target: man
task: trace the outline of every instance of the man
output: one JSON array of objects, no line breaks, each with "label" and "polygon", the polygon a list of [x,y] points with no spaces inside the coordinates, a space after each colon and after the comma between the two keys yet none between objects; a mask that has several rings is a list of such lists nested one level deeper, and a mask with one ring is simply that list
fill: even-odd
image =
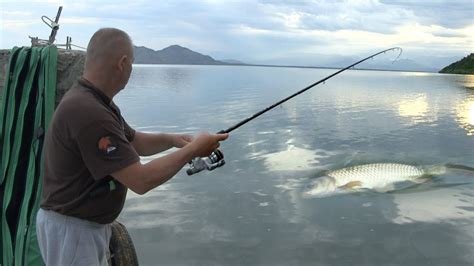
[{"label": "man", "polygon": [[[193,158],[207,156],[219,146],[219,142],[227,138],[228,134],[213,135],[203,132],[193,140],[191,136],[170,134],[150,134],[134,131],[123,119],[118,108],[111,99],[126,86],[132,70],[133,56],[132,42],[126,33],[118,29],[106,28],[95,32],[88,45],[83,76],[66,94],[56,109],[45,140],[45,168],[41,208],[37,216],[37,233],[40,249],[46,265],[102,265],[106,260],[111,232],[110,223],[114,221],[122,209],[128,188],[139,194],[143,194],[169,180],[188,162]],[[139,155],[152,155],[172,147],[181,148],[174,152],[145,164],[140,164]]]}]

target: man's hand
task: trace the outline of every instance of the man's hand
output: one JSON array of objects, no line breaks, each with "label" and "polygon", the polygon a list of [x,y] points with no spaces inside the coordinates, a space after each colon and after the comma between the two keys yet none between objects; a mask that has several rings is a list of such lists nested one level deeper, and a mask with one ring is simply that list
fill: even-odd
[{"label": "man's hand", "polygon": [[224,134],[210,134],[205,132],[200,134],[188,145],[192,146],[193,154],[194,152],[195,157],[204,157],[208,156],[216,149],[220,146],[219,141],[222,141],[227,139],[229,135],[228,133]]},{"label": "man's hand", "polygon": [[175,135],[171,135],[173,139],[172,142],[174,147],[179,148],[181,148],[193,141],[193,137],[191,135],[179,134],[173,134]]}]

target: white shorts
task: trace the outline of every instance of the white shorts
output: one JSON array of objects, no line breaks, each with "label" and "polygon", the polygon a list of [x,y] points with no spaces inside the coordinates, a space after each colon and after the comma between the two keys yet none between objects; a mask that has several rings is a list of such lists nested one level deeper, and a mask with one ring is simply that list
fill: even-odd
[{"label": "white shorts", "polygon": [[37,215],[36,224],[36,230],[39,247],[44,261],[47,266],[85,265],[90,266],[98,266],[107,265],[107,260],[109,256],[109,244],[111,236],[111,224],[100,224],[77,218],[63,215],[53,211],[44,210],[40,208]]}]

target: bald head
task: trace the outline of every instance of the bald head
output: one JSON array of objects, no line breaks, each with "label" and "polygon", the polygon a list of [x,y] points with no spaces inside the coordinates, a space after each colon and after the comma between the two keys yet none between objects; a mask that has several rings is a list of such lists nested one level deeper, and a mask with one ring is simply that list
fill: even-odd
[{"label": "bald head", "polygon": [[121,30],[113,28],[104,28],[97,31],[92,37],[88,45],[87,50],[83,77],[87,79],[106,93],[111,98],[126,86],[132,71],[133,55],[133,48],[131,40],[127,33]]},{"label": "bald head", "polygon": [[132,42],[128,34],[121,30],[114,28],[102,28],[93,35],[88,45],[87,50],[85,66],[86,69],[95,67],[106,68],[115,65],[120,58],[125,55],[129,57],[133,61],[133,53]]}]

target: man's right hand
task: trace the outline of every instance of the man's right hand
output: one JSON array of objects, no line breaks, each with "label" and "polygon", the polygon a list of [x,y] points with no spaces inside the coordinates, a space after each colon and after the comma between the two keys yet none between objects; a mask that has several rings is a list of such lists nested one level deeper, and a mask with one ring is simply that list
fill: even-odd
[{"label": "man's right hand", "polygon": [[215,150],[219,147],[219,142],[227,139],[229,135],[228,133],[222,134],[210,134],[206,132],[203,132],[196,136],[193,141],[189,144],[187,144],[193,146],[193,152],[195,157],[206,157],[208,156]]}]

